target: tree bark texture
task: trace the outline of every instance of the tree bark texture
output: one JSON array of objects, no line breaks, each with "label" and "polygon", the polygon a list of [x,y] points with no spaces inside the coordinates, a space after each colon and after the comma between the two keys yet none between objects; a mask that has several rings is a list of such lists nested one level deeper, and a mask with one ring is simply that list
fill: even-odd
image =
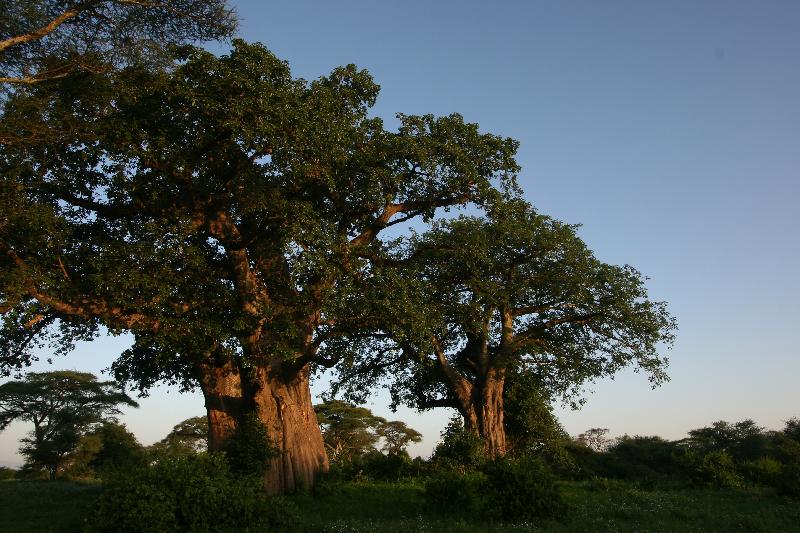
[{"label": "tree bark texture", "polygon": [[492,458],[503,457],[507,451],[506,435],[504,424],[504,406],[503,402],[504,374],[502,370],[490,369],[485,376],[478,383],[473,385],[468,403],[462,402],[459,410],[464,418],[465,428],[475,433],[482,439],[485,456]]},{"label": "tree bark texture", "polygon": [[279,361],[267,366],[257,368],[250,379],[243,383],[241,373],[231,364],[204,369],[201,381],[206,403],[209,426],[209,450],[221,450],[247,413],[255,412],[266,428],[268,436],[278,454],[270,460],[264,483],[266,491],[271,494],[279,494],[312,487],[318,474],[328,470],[328,461],[320,429],[313,408],[309,383],[310,368],[306,365],[298,371],[285,371]]}]

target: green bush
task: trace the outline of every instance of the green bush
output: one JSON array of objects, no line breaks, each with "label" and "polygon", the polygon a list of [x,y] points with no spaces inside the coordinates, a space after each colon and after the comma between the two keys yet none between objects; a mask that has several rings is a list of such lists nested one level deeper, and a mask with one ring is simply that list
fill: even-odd
[{"label": "green bush", "polygon": [[484,469],[486,476],[485,492],[486,496],[485,515],[509,521],[561,516],[565,513],[566,507],[556,484],[556,479],[544,463],[539,460],[531,458],[524,458],[517,460],[500,459],[488,464]]},{"label": "green bush", "polygon": [[483,473],[473,471],[461,472],[450,469],[443,469],[430,478],[425,485],[426,501],[433,511],[466,514],[477,514],[481,512],[484,506],[484,491],[486,487],[486,477]]},{"label": "green bush", "polygon": [[781,494],[794,497],[800,497],[800,462],[793,462],[791,463],[783,464],[779,475],[777,476],[775,486]]},{"label": "green bush", "polygon": [[605,455],[590,448],[583,444],[575,442],[566,442],[563,447],[564,453],[564,457],[560,464],[556,463],[550,463],[559,477],[578,480],[586,480],[601,477],[605,474],[605,465],[604,461]]},{"label": "green bush", "polygon": [[197,532],[214,531],[260,531],[272,529],[285,530],[294,522],[296,513],[290,501],[266,497],[262,491],[260,478],[253,476],[238,478],[233,476],[224,456],[220,454],[200,454],[196,457],[162,456],[151,465],[111,476],[106,482],[93,514],[87,522],[86,530],[92,532],[162,532],[185,531]]},{"label": "green bush", "polygon": [[379,452],[367,455],[364,459],[364,469],[367,475],[372,479],[378,481],[397,481],[401,478],[407,476],[411,470],[412,462],[407,453],[399,454],[389,454],[385,455]]},{"label": "green bush", "polygon": [[478,435],[466,429],[459,418],[457,417],[451,420],[442,434],[442,439],[437,445],[432,455],[431,462],[434,469],[456,469],[463,472],[479,468],[485,461],[483,450],[483,443]]},{"label": "green bush", "polygon": [[258,417],[254,413],[244,417],[235,433],[225,445],[224,451],[229,467],[233,473],[245,476],[250,475],[260,477],[265,473],[269,465],[269,460],[278,453],[268,436],[266,428]]},{"label": "green bush", "polygon": [[747,479],[752,482],[769,486],[775,486],[781,474],[782,466],[780,462],[773,458],[769,457],[761,457],[761,458],[745,462],[741,465],[741,469],[744,473]]},{"label": "green bush", "polygon": [[13,479],[17,476],[17,471],[11,468],[2,466],[4,467],[0,467],[0,480],[8,480]]},{"label": "green bush", "polygon": [[486,463],[481,471],[460,472],[456,470],[442,470],[427,481],[425,488],[427,501],[436,511],[453,512],[506,521],[515,521],[535,518],[556,517],[564,514],[566,507],[556,484],[555,477],[541,460],[530,458],[522,458],[517,460],[501,459]]},{"label": "green bush", "polygon": [[656,436],[631,436],[625,435],[617,440],[607,451],[607,460],[603,474],[608,477],[644,482],[650,482],[667,479],[681,479],[687,476],[679,459],[681,452],[676,444]]},{"label": "green bush", "polygon": [[696,455],[691,459],[694,464],[694,468],[692,474],[696,482],[702,484],[716,486],[726,488],[738,488],[742,486],[742,477],[738,474],[732,457],[727,453],[723,451],[712,451],[702,455]]}]

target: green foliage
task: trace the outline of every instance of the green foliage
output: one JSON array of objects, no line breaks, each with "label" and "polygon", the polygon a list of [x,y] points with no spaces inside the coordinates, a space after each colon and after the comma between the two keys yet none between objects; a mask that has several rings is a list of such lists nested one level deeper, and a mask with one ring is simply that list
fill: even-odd
[{"label": "green foliage", "polygon": [[486,459],[483,452],[483,444],[481,439],[474,433],[466,429],[459,417],[453,417],[441,434],[441,439],[434,450],[430,461],[437,467],[447,470],[454,469],[462,472],[474,470],[484,464]]},{"label": "green foliage", "polygon": [[800,497],[800,460],[794,460],[796,461],[781,465],[781,474],[777,477],[775,485],[779,492],[782,494],[794,497]]},{"label": "green foliage", "polygon": [[87,524],[87,531],[98,532],[128,531],[132,532],[227,531],[240,531],[285,530],[291,527],[296,518],[296,510],[288,500],[266,497],[261,488],[261,480],[254,476],[241,477],[233,475],[224,456],[219,454],[200,454],[196,456],[165,455],[150,465],[115,476],[105,482],[103,491]]},{"label": "green foliage", "polygon": [[714,451],[722,451],[728,453],[736,460],[754,459],[763,455],[767,442],[763,427],[759,427],[751,418],[731,424],[725,421],[717,421],[710,426],[689,431],[689,437],[685,442],[689,447],[702,453]]},{"label": "green foliage", "polygon": [[[171,0],[169,6],[153,2],[130,2],[118,0],[102,0],[89,3],[60,0],[9,0],[0,11],[0,46],[0,78],[3,82],[30,83],[35,81],[61,78],[75,70],[101,73],[112,67],[143,62],[163,63],[167,60],[172,46],[194,41],[223,38],[231,35],[236,25],[235,17],[223,0]],[[61,22],[49,30],[12,44],[10,39],[32,34],[54,22]]]},{"label": "green foliage", "polygon": [[117,405],[138,406],[115,382],[99,382],[94,374],[72,371],[55,371],[40,373],[29,373],[20,381],[10,381],[0,386],[0,431],[14,420],[33,422],[34,428],[24,440],[20,450],[30,464],[47,470],[51,478],[55,478],[72,453],[76,450],[84,434],[105,419],[120,413]]},{"label": "green foliage", "polygon": [[537,454],[555,457],[563,454],[563,443],[570,438],[554,414],[550,396],[531,370],[521,368],[506,373],[505,384],[503,392],[504,410],[504,421],[508,450],[511,455],[517,456]]},{"label": "green foliage", "polygon": [[328,400],[313,407],[320,425],[327,453],[331,463],[345,463],[376,450],[375,446],[380,438],[378,431],[387,421],[382,418],[374,415],[369,409],[355,406],[349,403],[339,400]]},{"label": "green foliage", "polygon": [[484,470],[486,477],[485,491],[486,499],[485,510],[488,516],[493,516],[506,521],[516,521],[540,518],[562,517],[567,510],[556,483],[556,479],[544,463],[531,457],[516,460],[500,459],[487,464]]},{"label": "green foliage", "polygon": [[570,479],[585,480],[604,475],[605,469],[603,454],[579,442],[571,441],[564,444],[564,449],[567,459],[560,465],[551,465],[561,476]]},{"label": "green foliage", "polygon": [[567,511],[557,486],[555,478],[545,464],[539,460],[530,457],[516,460],[502,459],[486,463],[480,470],[463,472],[448,469],[440,470],[425,483],[426,499],[429,506],[438,510],[506,521],[514,521],[561,516]]},{"label": "green foliage", "polygon": [[425,482],[425,497],[426,503],[430,508],[439,511],[462,514],[467,516],[479,513],[485,505],[485,496],[484,491],[486,484],[486,476],[480,471],[469,471],[461,472],[451,469],[443,469],[438,471]]},{"label": "green foliage", "polygon": [[783,432],[786,436],[795,441],[800,442],[800,418],[794,417],[786,421],[786,422]]},{"label": "green foliage", "polygon": [[[327,400],[314,406],[321,429],[326,450],[333,469],[329,475],[339,479],[350,479],[396,480],[408,474],[410,470],[411,460],[404,448],[411,442],[419,442],[422,438],[421,434],[401,421],[388,421],[381,417],[375,416],[369,409],[355,406],[341,400]],[[382,449],[386,454],[379,453],[377,446],[379,440],[383,441]]]},{"label": "green foliage", "polygon": [[110,422],[104,422],[91,433],[99,438],[101,446],[99,450],[92,459],[89,464],[92,468],[101,473],[119,469],[126,470],[142,466],[147,460],[145,451],[134,435],[122,424]]},{"label": "green foliage", "polygon": [[401,456],[406,453],[405,448],[410,444],[422,441],[422,434],[412,428],[408,427],[407,424],[401,421],[387,421],[377,426],[376,433],[383,441],[383,445],[382,449],[388,456]]},{"label": "green foliage", "polygon": [[411,459],[407,453],[395,454],[385,454],[375,451],[361,456],[357,456],[348,461],[332,463],[329,472],[323,476],[328,481],[385,481],[394,482],[405,479],[411,479],[423,477],[431,470],[430,463],[420,458]]},{"label": "green foliage", "polygon": [[682,452],[681,448],[675,443],[656,436],[630,436],[626,435],[617,439],[607,450],[602,475],[620,479],[635,480],[648,483],[664,480],[680,481],[686,478],[687,474],[684,468],[685,463],[681,460]]},{"label": "green foliage", "polygon": [[169,453],[183,455],[190,455],[202,452],[208,450],[208,420],[207,416],[200,416],[187,419],[174,426],[170,433],[163,439],[149,447],[154,451],[161,453]]},{"label": "green foliage", "polygon": [[[663,346],[671,344],[676,326],[664,303],[649,300],[643,275],[629,266],[616,266],[600,262],[576,234],[576,227],[537,213],[532,206],[519,198],[494,198],[483,217],[460,217],[435,222],[429,231],[395,243],[396,262],[402,265],[388,304],[373,311],[383,320],[383,349],[356,354],[353,365],[342,368],[334,388],[356,398],[369,386],[389,378],[393,402],[425,409],[436,407],[454,407],[470,420],[491,409],[481,403],[503,388],[503,376],[518,377],[519,388],[539,388],[541,397],[559,396],[574,399],[586,381],[613,374],[630,365],[646,372],[655,385],[666,379],[666,360],[658,353]],[[510,423],[521,428],[525,423],[524,410]],[[399,313],[397,301],[414,313]]]},{"label": "green foliage", "polygon": [[266,428],[255,413],[244,416],[240,422],[237,430],[226,442],[223,450],[231,472],[237,475],[262,477],[269,467],[269,460],[277,455],[278,451],[268,435]]},{"label": "green foliage", "polygon": [[14,479],[16,476],[17,472],[15,469],[3,466],[0,466],[0,481]]},{"label": "green foliage", "polygon": [[762,457],[757,459],[745,462],[741,464],[741,469],[747,479],[753,482],[769,486],[776,486],[781,475],[782,471],[782,464],[776,459],[769,457]]},{"label": "green foliage", "polygon": [[689,455],[693,468],[691,474],[697,483],[726,488],[738,488],[742,486],[743,480],[740,474],[738,474],[733,458],[727,452],[721,451],[712,451],[705,454],[693,456]]}]

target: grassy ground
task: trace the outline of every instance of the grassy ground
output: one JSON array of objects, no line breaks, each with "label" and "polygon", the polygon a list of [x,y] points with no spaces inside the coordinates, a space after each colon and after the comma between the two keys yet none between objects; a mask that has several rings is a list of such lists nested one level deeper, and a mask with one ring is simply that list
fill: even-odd
[{"label": "grassy ground", "polygon": [[10,481],[0,481],[0,531],[12,533],[23,532],[27,533],[74,532],[80,531],[82,522],[100,489],[99,484],[39,481]]},{"label": "grassy ground", "polygon": [[[628,484],[601,481],[564,484],[563,489],[571,510],[568,517],[559,523],[555,521],[520,524],[495,524],[439,513],[425,504],[422,484],[356,483],[327,484],[318,496],[300,495],[293,497],[300,511],[299,531],[350,532],[413,532],[422,531],[433,532],[592,531],[670,531],[727,532],[734,531],[763,532],[800,531],[800,501],[779,497],[771,491],[758,489],[732,490],[700,489],[660,490],[642,490]],[[40,532],[77,531],[99,490],[96,485],[61,482],[10,482],[0,482],[0,530],[10,532]]]}]

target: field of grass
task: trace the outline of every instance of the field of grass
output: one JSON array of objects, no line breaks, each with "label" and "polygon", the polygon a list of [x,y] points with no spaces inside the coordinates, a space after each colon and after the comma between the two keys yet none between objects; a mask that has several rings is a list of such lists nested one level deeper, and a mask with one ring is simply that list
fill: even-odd
[{"label": "field of grass", "polygon": [[[571,511],[565,520],[518,524],[502,524],[482,522],[479,517],[464,517],[442,514],[426,505],[422,485],[418,483],[328,483],[315,495],[303,494],[292,497],[299,509],[301,520],[296,531],[353,532],[404,532],[557,531],[678,531],[727,532],[732,531],[765,532],[800,531],[800,501],[781,497],[766,489],[722,490],[718,489],[642,490],[628,483],[601,481],[566,483],[562,487]],[[8,532],[56,532],[79,531],[83,519],[100,489],[97,485],[62,482],[34,482],[9,481],[0,483],[0,530]]]},{"label": "field of grass", "polygon": [[98,483],[84,483],[37,481],[21,481],[7,480],[0,482],[0,531],[11,533],[23,532],[28,533],[63,533],[80,531],[84,518],[89,511],[91,505],[101,489]]}]

